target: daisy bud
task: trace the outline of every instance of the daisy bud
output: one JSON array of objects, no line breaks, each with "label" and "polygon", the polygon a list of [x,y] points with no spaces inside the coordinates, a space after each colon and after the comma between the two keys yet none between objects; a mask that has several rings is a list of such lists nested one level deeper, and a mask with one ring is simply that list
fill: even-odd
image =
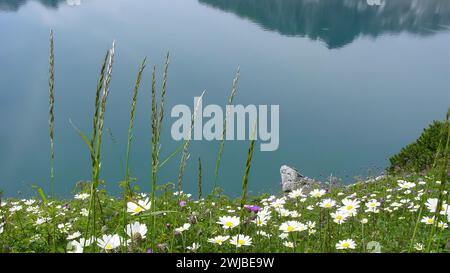
[{"label": "daisy bud", "polygon": [[102,226],[101,231],[103,234],[109,233],[108,232],[108,227],[106,226]]},{"label": "daisy bud", "polygon": [[133,242],[140,243],[142,240],[142,235],[139,233],[134,233],[132,237]]},{"label": "daisy bud", "polygon": [[167,252],[168,248],[167,249],[167,244],[161,243],[162,244],[158,244],[157,247],[158,251],[163,253],[166,252]]},{"label": "daisy bud", "polygon": [[188,220],[190,224],[196,224],[197,222],[197,217],[194,215],[190,215]]}]

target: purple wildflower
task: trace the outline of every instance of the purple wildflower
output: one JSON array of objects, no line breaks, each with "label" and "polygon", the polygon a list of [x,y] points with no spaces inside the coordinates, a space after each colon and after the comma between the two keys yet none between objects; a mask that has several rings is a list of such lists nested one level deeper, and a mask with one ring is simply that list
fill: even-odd
[{"label": "purple wildflower", "polygon": [[259,206],[255,205],[244,205],[244,209],[245,207],[248,211],[252,212],[256,212],[255,213],[261,210],[261,208]]}]

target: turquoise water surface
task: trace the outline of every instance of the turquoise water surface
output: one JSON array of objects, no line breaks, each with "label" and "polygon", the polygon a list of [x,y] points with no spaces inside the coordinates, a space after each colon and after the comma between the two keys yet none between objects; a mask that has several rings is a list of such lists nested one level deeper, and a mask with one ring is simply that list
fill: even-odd
[{"label": "turquoise water surface", "polygon": [[[48,91],[48,36],[51,28],[55,31],[56,77],[56,131],[55,138],[56,160],[56,190],[62,197],[71,194],[77,181],[90,179],[89,154],[83,142],[69,123],[69,118],[86,133],[90,131],[97,75],[106,49],[116,40],[116,58],[106,116],[101,178],[107,181],[107,189],[114,193],[119,191],[118,182],[124,178],[126,141],[132,88],[140,62],[147,55],[150,64],[156,65],[161,76],[166,51],[171,53],[166,116],[161,153],[162,159],[168,156],[181,144],[170,137],[170,126],[176,120],[169,115],[172,106],[185,103],[193,108],[193,98],[206,89],[204,103],[225,105],[237,66],[241,67],[241,77],[235,102],[241,104],[280,105],[280,146],[276,152],[255,152],[249,187],[253,193],[279,190],[279,167],[284,164],[297,167],[303,174],[321,180],[332,174],[347,182],[353,181],[353,177],[380,173],[388,164],[388,158],[419,136],[421,131],[434,119],[442,119],[450,103],[449,52],[450,0],[384,0],[381,5],[370,5],[364,0],[86,0],[77,1],[0,0],[0,117],[0,188],[7,196],[33,193],[32,185],[49,186]],[[143,190],[150,190],[150,70],[146,69],[138,101],[131,164],[131,172]],[[226,141],[219,182],[228,194],[239,195],[249,141]],[[185,191],[196,193],[197,158],[202,158],[205,192],[210,191],[219,141],[192,141],[185,177]],[[180,154],[159,171],[160,183],[177,181]]]}]

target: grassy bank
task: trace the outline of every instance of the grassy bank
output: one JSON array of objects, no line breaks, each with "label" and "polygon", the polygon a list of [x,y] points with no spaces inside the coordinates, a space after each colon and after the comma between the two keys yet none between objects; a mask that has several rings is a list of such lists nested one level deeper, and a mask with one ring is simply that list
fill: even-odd
[{"label": "grassy bank", "polygon": [[[412,176],[403,178],[393,176],[379,179],[373,182],[363,182],[350,186],[336,186],[329,189],[321,189],[307,194],[297,191],[285,196],[260,196],[251,198],[242,209],[240,198],[233,200],[224,196],[197,199],[188,194],[175,191],[174,185],[165,185],[153,204],[164,210],[156,214],[155,228],[151,231],[153,216],[149,194],[136,193],[136,202],[127,202],[126,222],[124,226],[122,211],[124,199],[109,196],[102,190],[97,194],[101,209],[96,238],[86,238],[85,231],[88,219],[90,190],[78,193],[72,200],[60,200],[47,203],[36,199],[2,201],[1,210],[2,231],[0,235],[1,250],[5,252],[52,252],[54,243],[58,252],[248,252],[449,252],[450,231],[447,226],[450,219],[444,203],[441,213],[435,214],[442,182],[431,176]],[[49,211],[48,207],[55,207],[54,219]]]}]

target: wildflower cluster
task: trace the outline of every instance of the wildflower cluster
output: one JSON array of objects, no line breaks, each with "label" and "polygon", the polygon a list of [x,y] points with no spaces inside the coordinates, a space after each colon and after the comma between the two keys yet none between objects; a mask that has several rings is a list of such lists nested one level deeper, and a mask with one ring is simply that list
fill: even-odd
[{"label": "wildflower cluster", "polygon": [[298,189],[284,195],[254,197],[242,208],[239,199],[233,200],[224,196],[195,199],[188,193],[166,191],[158,194],[154,204],[157,208],[154,224],[152,201],[148,195],[135,193],[133,199],[126,200],[109,196],[102,192],[98,194],[100,206],[95,235],[85,230],[92,213],[90,209],[90,194],[86,192],[77,193],[73,200],[45,202],[37,199],[10,199],[2,201],[0,207],[0,243],[2,251],[13,252],[53,252],[52,242],[56,241],[56,251],[73,253],[90,252],[302,252],[372,252],[374,244],[380,252],[449,252],[448,246],[450,214],[447,187],[442,191],[442,183],[431,176],[411,176],[406,179],[387,177],[377,179],[370,183],[360,183],[328,189],[318,188],[309,191]]}]

